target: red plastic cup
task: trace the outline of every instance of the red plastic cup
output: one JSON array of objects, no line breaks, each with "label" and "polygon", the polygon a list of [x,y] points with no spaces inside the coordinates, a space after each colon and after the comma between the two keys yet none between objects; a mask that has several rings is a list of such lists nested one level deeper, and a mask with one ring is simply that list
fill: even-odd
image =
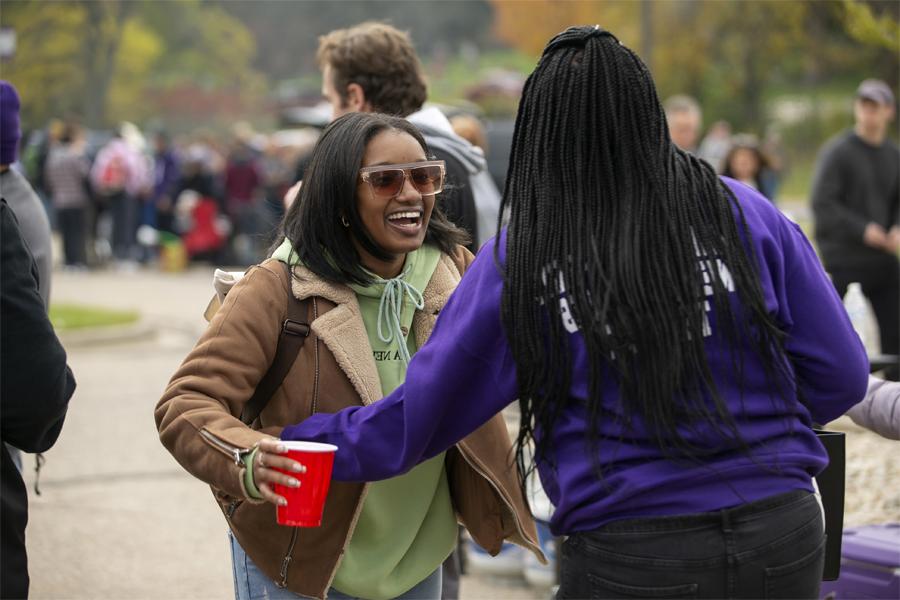
[{"label": "red plastic cup", "polygon": [[300,481],[300,486],[296,488],[275,484],[273,491],[287,500],[287,505],[277,507],[277,524],[298,527],[316,527],[320,525],[327,493],[329,488],[334,457],[337,447],[329,444],[299,441],[282,441],[281,444],[287,448],[286,456],[300,463],[306,468],[305,472],[298,472],[278,470]]}]

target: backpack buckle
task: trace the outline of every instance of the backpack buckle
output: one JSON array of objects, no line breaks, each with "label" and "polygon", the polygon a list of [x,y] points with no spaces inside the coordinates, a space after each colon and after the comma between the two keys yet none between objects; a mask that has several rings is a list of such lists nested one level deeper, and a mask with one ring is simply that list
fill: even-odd
[{"label": "backpack buckle", "polygon": [[287,318],[283,323],[282,329],[286,334],[308,337],[310,330],[309,324],[296,321]]}]

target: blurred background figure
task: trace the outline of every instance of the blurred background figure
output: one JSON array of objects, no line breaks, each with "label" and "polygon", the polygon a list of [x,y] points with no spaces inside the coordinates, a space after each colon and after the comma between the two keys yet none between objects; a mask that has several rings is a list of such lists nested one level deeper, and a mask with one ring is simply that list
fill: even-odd
[{"label": "blurred background figure", "polygon": [[[815,233],[822,260],[830,274],[838,293],[843,296],[851,282],[859,282],[863,292],[870,302],[878,323],[882,353],[896,355],[900,350],[900,227],[900,150],[895,142],[887,137],[888,127],[895,115],[895,98],[889,86],[881,80],[867,79],[858,86],[854,106],[855,126],[829,141],[820,153],[813,182],[812,205],[815,218]],[[900,369],[895,365],[886,372],[886,379],[898,380]]]},{"label": "blurred background figure", "polygon": [[53,213],[48,186],[45,176],[47,159],[51,149],[58,141],[62,131],[63,125],[62,121],[54,118],[47,123],[46,127],[32,130],[22,151],[21,160],[28,180],[39,197],[44,207],[51,225],[55,228],[55,219]]},{"label": "blurred background figure", "polygon": [[483,123],[473,115],[465,114],[459,114],[450,119],[451,126],[456,134],[467,141],[475,147],[479,148],[486,155],[488,150],[487,137]]},{"label": "blurred background figure", "polygon": [[98,201],[108,206],[112,219],[110,242],[112,253],[119,267],[127,269],[133,268],[135,257],[135,236],[139,204],[153,183],[150,174],[149,159],[143,154],[146,144],[143,136],[134,124],[124,121],[119,127],[114,138],[109,141],[98,153],[90,172],[92,185],[98,196]]},{"label": "blurred background figure", "polygon": [[684,151],[696,152],[702,124],[702,112],[700,106],[696,100],[690,96],[684,95],[675,95],[666,99],[663,105],[669,128],[670,137],[675,144]]},{"label": "blurred background figure", "polygon": [[51,148],[47,161],[45,178],[50,192],[57,224],[63,240],[64,265],[73,270],[85,270],[87,266],[87,239],[90,214],[89,163],[85,153],[85,140],[81,127],[74,123],[66,123],[63,128],[57,144]]},{"label": "blurred background figure", "polygon": [[23,238],[30,249],[38,270],[39,278],[38,285],[45,307],[49,309],[49,301],[51,284],[52,248],[50,224],[45,209],[38,195],[23,174],[11,167],[18,159],[19,142],[21,138],[20,117],[20,99],[17,91],[13,85],[6,81],[0,81],[0,194],[7,202],[18,220]]},{"label": "blurred background figure", "polygon": [[289,148],[281,145],[277,136],[273,134],[267,137],[265,143],[265,149],[259,161],[263,182],[263,193],[264,203],[261,212],[265,232],[273,231],[285,213],[282,200],[289,187],[294,183],[294,166],[296,162]]},{"label": "blurred background figure", "polygon": [[760,146],[760,150],[767,162],[767,167],[761,172],[761,178],[763,193],[773,202],[777,201],[781,186],[788,173],[788,160],[782,134],[777,125],[771,125],[766,128],[765,135]]},{"label": "blurred background figure", "polygon": [[230,220],[226,214],[225,205],[222,189],[212,172],[211,150],[202,142],[196,141],[187,147],[183,154],[181,168],[181,176],[175,193],[173,231],[182,237],[185,250],[189,259],[210,261],[218,265],[225,264],[227,243],[232,229]]},{"label": "blurred background figure", "polygon": [[737,180],[759,191],[770,200],[773,200],[765,191],[761,175],[768,164],[765,157],[760,150],[757,138],[749,134],[738,134],[731,138],[731,146],[723,160],[722,174]]},{"label": "blurred background figure", "polygon": [[209,197],[217,200],[221,209],[224,209],[224,201],[221,190],[210,168],[209,149],[201,143],[193,143],[184,151],[182,161],[178,186],[175,194],[176,198],[185,190],[192,190],[203,196]]},{"label": "blurred background figure", "polygon": [[225,169],[224,186],[227,210],[234,226],[233,245],[234,257],[238,264],[249,265],[261,261],[264,250],[264,221],[261,215],[262,210],[263,178],[257,162],[256,152],[250,145],[248,138],[244,137],[234,140]]},{"label": "blurred background figure", "polygon": [[173,225],[174,201],[180,179],[179,162],[171,143],[171,139],[167,132],[161,130],[154,133],[154,175],[153,190],[148,202],[144,203],[144,215],[142,219],[142,224],[147,224],[161,231],[173,232]]},{"label": "blurred background figure", "polygon": [[732,141],[731,137],[732,131],[730,123],[724,120],[720,120],[713,123],[700,145],[698,152],[698,156],[709,163],[720,175],[723,171],[725,158],[732,146]]}]

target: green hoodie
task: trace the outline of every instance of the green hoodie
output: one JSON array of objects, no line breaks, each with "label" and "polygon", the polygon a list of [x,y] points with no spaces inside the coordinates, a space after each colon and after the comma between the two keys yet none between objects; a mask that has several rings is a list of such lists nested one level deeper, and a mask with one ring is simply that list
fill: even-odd
[{"label": "green hoodie", "polygon": [[[433,572],[451,552],[455,544],[457,528],[444,466],[444,452],[398,477],[371,483],[353,534],[332,584],[334,588],[345,594],[375,600],[394,598],[409,590]],[[421,292],[428,284],[441,256],[438,248],[424,245],[417,250],[408,254],[401,275],[391,280],[385,280],[373,274],[375,282],[368,286],[350,285],[356,293],[380,380],[382,392],[386,397],[404,381],[409,358],[417,349],[412,323],[415,310],[422,307]],[[286,239],[272,256],[293,265],[299,261]]]}]

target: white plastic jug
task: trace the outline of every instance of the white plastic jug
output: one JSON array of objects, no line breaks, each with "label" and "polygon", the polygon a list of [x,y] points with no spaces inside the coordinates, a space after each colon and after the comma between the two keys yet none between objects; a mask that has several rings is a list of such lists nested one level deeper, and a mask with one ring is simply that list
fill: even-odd
[{"label": "white plastic jug", "polygon": [[852,324],[864,345],[869,355],[880,354],[880,338],[876,320],[870,303],[863,293],[860,283],[854,282],[849,284],[845,295],[843,299],[843,303]]}]

